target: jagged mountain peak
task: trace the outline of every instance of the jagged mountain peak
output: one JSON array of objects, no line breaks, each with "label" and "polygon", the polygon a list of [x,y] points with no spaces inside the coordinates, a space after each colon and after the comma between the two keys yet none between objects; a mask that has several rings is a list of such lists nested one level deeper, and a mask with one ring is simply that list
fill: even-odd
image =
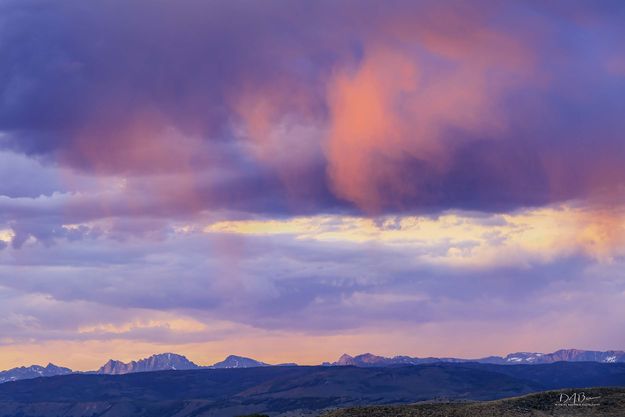
[{"label": "jagged mountain peak", "polygon": [[346,366],[355,365],[355,359],[353,356],[346,354],[342,354],[337,361],[333,363],[333,365]]},{"label": "jagged mountain peak", "polygon": [[357,356],[354,359],[368,363],[376,363],[383,360],[386,360],[387,358],[369,353],[365,353]]},{"label": "jagged mountain peak", "polygon": [[145,372],[165,370],[178,370],[197,369],[201,367],[186,358],[185,356],[168,352],[168,353],[155,354],[146,358],[135,361],[131,361],[127,363],[112,359],[107,362],[96,372],[100,374],[122,374],[138,372]]}]

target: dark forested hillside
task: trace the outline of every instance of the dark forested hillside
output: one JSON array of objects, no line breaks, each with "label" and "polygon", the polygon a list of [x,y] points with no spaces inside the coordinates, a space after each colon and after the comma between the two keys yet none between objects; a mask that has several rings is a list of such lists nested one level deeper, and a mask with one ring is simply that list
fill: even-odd
[{"label": "dark forested hillside", "polygon": [[275,415],[287,412],[313,411],[318,412],[324,409],[377,404],[410,403],[427,400],[490,400],[558,388],[598,386],[625,386],[625,364],[577,363],[559,363],[547,365],[523,365],[511,366],[470,363],[464,364],[448,364],[441,363],[415,366],[374,368],[342,367],[265,367],[242,369],[221,369],[135,373],[124,375],[70,375],[11,382],[0,385],[0,416],[48,417],[64,415],[97,417],[134,416],[215,416],[226,417],[260,412]]}]

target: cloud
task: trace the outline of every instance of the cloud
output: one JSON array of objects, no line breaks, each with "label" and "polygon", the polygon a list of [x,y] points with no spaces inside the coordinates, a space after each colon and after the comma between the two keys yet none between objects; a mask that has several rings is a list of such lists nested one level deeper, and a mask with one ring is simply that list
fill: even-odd
[{"label": "cloud", "polygon": [[[115,229],[100,228],[100,233],[87,242],[65,238],[52,247],[30,242],[21,248],[4,250],[0,283],[16,291],[45,294],[62,303],[86,302],[118,309],[182,312],[201,321],[224,320],[268,330],[338,331],[375,323],[407,321],[421,323],[446,321],[459,316],[483,320],[494,314],[512,319],[527,318],[558,308],[547,296],[554,288],[564,289],[569,282],[592,294],[603,290],[608,281],[596,281],[597,289],[590,288],[584,271],[596,264],[619,265],[623,259],[622,244],[608,241],[604,252],[596,252],[601,223],[584,223],[581,228],[577,226],[578,215],[567,211],[539,211],[505,217],[505,222],[453,215],[437,218],[410,218],[390,219],[379,226],[367,219],[347,218],[303,219],[269,223],[246,221],[215,224],[211,226],[179,227],[155,240],[141,234],[118,241]],[[490,300],[482,307],[476,308],[477,300]]]},{"label": "cloud", "polygon": [[375,2],[270,2],[260,7],[229,2],[185,2],[143,1],[128,4],[110,0],[86,8],[76,0],[54,5],[30,1],[4,1],[0,37],[2,51],[0,125],[3,147],[101,177],[123,177],[147,187],[150,175],[160,178],[159,205],[173,211],[199,211],[219,205],[238,210],[290,213],[345,210],[372,212],[433,211],[456,208],[496,211],[574,199],[594,199],[597,193],[618,195],[624,182],[621,109],[625,80],[615,68],[622,53],[617,41],[622,34],[613,13],[621,9],[618,4],[602,7],[580,4],[569,7],[523,4],[476,4],[397,1],[381,10]]}]

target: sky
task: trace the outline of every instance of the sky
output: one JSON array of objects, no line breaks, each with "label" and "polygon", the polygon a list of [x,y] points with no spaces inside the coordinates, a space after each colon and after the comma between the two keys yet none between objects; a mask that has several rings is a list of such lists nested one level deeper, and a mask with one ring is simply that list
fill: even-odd
[{"label": "sky", "polygon": [[162,352],[178,352],[201,364],[213,363],[232,353],[267,361],[315,364],[349,354],[478,357],[520,351],[549,352],[560,348],[625,349],[625,45],[625,3],[618,1],[422,1],[320,0],[316,1],[160,0],[0,0],[0,368],[51,362],[81,370],[95,369],[110,358],[131,360]]}]

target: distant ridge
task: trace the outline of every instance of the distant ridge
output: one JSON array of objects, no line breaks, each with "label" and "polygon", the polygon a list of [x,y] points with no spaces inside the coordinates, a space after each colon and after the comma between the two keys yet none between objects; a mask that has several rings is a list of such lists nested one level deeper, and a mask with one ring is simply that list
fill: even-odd
[{"label": "distant ridge", "polygon": [[28,367],[18,367],[3,371],[0,372],[0,383],[33,378],[53,376],[69,374],[73,372],[71,369],[57,366],[50,363],[46,366],[33,365]]},{"label": "distant ridge", "polygon": [[[625,363],[625,351],[618,350],[602,351],[596,351],[573,349],[562,349],[551,353],[523,352],[512,353],[505,356],[492,356],[475,359],[465,359],[449,357],[419,357],[401,356],[387,357],[366,353],[354,356],[344,354],[334,362],[324,362],[321,366],[381,367],[415,365],[435,363],[459,363],[476,362],[486,364],[508,365],[523,364],[548,364],[556,362],[589,362],[612,363]],[[247,357],[232,355],[227,356],[224,360],[208,366],[203,366],[196,364],[184,356],[173,353],[161,353],[142,359],[126,363],[121,361],[112,359],[108,361],[96,371],[82,372],[77,372],[67,368],[49,364],[45,367],[34,365],[27,367],[19,367],[0,372],[0,383],[26,379],[80,373],[118,375],[132,373],[171,370],[218,369],[248,368],[274,366],[299,366],[295,363],[284,363],[276,365],[269,364]]]},{"label": "distant ridge", "polygon": [[593,351],[573,349],[562,349],[552,353],[518,352],[509,354],[504,357],[496,356],[492,356],[475,359],[465,359],[441,357],[428,357],[424,358],[405,356],[386,357],[375,355],[368,353],[352,356],[344,353],[337,361],[330,363],[323,363],[327,366],[347,366],[372,367],[402,365],[413,365],[440,362],[456,363],[469,362],[474,362],[494,364],[546,364],[563,361],[570,362],[587,362],[618,363],[625,362],[625,351]]},{"label": "distant ridge", "polygon": [[[347,366],[370,367],[390,366],[399,365],[412,365],[442,362],[460,363],[461,362],[471,362],[476,361],[480,362],[483,360],[472,360],[468,359],[428,357],[424,358],[405,356],[384,357],[368,353],[355,356],[344,354],[335,362],[330,363],[326,362],[322,365],[331,366]],[[485,362],[488,363],[495,363],[493,362]]]}]

